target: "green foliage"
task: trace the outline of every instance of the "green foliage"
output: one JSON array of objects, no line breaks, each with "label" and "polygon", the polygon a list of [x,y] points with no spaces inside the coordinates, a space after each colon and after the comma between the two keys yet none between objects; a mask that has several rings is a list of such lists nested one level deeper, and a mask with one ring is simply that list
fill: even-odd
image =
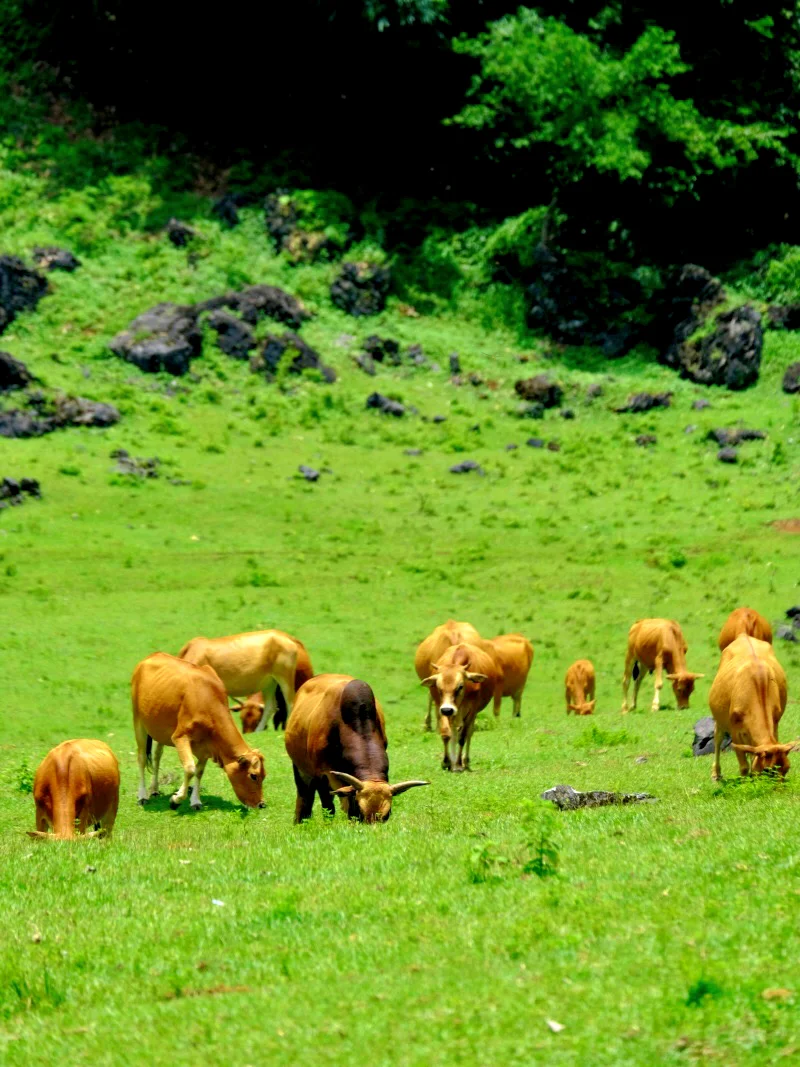
[{"label": "green foliage", "polygon": [[17,768],[14,774],[16,781],[16,788],[18,792],[25,794],[31,794],[33,790],[34,778],[34,773],[24,758]]},{"label": "green foliage", "polygon": [[558,816],[550,802],[541,801],[535,802],[527,801],[522,823],[526,836],[527,855],[523,864],[523,871],[527,874],[532,874],[540,878],[549,877],[557,874],[560,854],[559,847],[554,837],[554,833]]},{"label": "green foliage", "polygon": [[575,739],[574,743],[577,748],[591,750],[603,747],[604,748],[627,744],[632,744],[638,742],[638,738],[625,729],[614,730],[604,729],[593,724],[585,730]]}]

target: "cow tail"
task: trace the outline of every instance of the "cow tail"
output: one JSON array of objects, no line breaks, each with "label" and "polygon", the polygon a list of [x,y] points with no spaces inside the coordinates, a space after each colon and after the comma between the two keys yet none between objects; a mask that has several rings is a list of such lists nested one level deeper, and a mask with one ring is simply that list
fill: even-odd
[{"label": "cow tail", "polygon": [[148,770],[152,770],[152,752],[153,738],[148,733],[146,743],[146,767]]},{"label": "cow tail", "polygon": [[273,716],[273,726],[275,730],[281,729],[285,729],[288,717],[287,712],[287,708],[284,696],[279,685],[275,690],[276,709]]}]

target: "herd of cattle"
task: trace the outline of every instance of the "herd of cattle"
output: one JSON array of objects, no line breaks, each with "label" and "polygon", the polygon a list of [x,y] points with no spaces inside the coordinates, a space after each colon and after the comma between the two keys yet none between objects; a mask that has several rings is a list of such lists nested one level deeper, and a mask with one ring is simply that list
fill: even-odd
[{"label": "herd of cattle", "polygon": [[[174,809],[184,801],[191,787],[190,806],[199,809],[201,780],[209,758],[223,768],[239,801],[250,807],[263,807],[264,758],[243,736],[264,730],[269,720],[285,729],[285,747],[292,763],[297,795],[295,822],[309,818],[317,794],[324,809],[333,814],[336,795],[346,815],[369,823],[388,820],[394,795],[431,783],[419,779],[390,784],[384,713],[369,684],[345,674],[314,675],[308,652],[300,640],[278,630],[267,630],[214,639],[197,638],[185,644],[178,657],[158,652],[138,663],[131,681],[133,723],[138,752],[140,804],[159,793],[159,765],[165,745],[177,749],[184,780],[169,802]],[[416,649],[415,670],[429,693],[425,726],[430,731],[433,708],[443,745],[442,767],[453,772],[469,769],[471,741],[477,715],[492,702],[497,717],[503,697],[512,697],[514,717],[521,714],[521,702],[534,654],[531,643],[518,633],[485,640],[471,624],[450,620],[431,633]],[[715,722],[715,753],[711,778],[721,778],[720,749],[726,732],[731,736],[742,775],[773,769],[785,776],[795,743],[779,744],[776,731],[787,702],[786,677],[773,651],[770,623],[751,608],[739,608],[730,614],[719,636],[721,662],[708,699]],[[34,782],[36,828],[31,837],[73,838],[77,829],[87,836],[111,833],[118,809],[120,776],[116,756],[102,741],[83,739],[66,741],[54,748],[38,767]],[[630,679],[634,678],[633,709],[645,673],[655,673],[654,710],[658,709],[664,676],[671,682],[678,708],[686,708],[699,674],[686,670],[687,645],[677,621],[646,618],[630,627],[624,672],[622,714],[627,713]],[[566,714],[589,715],[595,710],[595,669],[588,659],[571,664],[565,676]],[[242,731],[237,727],[231,711],[240,713]],[[145,782],[148,767],[152,775],[149,790]]]}]

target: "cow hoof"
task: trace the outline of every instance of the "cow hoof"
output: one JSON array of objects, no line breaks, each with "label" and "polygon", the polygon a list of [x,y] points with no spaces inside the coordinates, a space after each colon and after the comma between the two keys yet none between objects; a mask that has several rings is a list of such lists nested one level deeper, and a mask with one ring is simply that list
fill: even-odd
[{"label": "cow hoof", "polygon": [[194,812],[201,811],[203,806],[202,803],[190,803],[190,810]]},{"label": "cow hoof", "polygon": [[148,798],[140,797],[138,799],[138,804],[143,807],[145,806],[147,799]]},{"label": "cow hoof", "polygon": [[456,766],[452,768],[453,772],[456,773],[461,773],[464,771],[464,767],[460,765],[456,765]]},{"label": "cow hoof", "polygon": [[262,801],[258,806],[259,809],[265,809],[266,807],[266,803]]},{"label": "cow hoof", "polygon": [[172,810],[176,809],[181,805],[181,800],[179,799],[176,800],[173,796],[170,800],[169,805]]},{"label": "cow hoof", "polygon": [[160,791],[158,790],[154,790],[149,793],[148,799],[152,799],[152,798],[160,796]]}]

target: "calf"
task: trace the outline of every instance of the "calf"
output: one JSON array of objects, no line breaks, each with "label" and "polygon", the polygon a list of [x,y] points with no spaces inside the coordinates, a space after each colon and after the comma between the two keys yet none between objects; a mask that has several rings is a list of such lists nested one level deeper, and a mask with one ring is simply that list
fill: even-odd
[{"label": "calf", "polygon": [[[77,819],[79,832],[87,837],[111,834],[118,809],[120,776],[117,758],[104,742],[90,739],[77,739],[63,742],[51,750],[38,767],[34,780],[33,791],[36,813],[36,831],[27,831],[30,837],[39,838],[74,839]],[[86,832],[90,822],[95,832]]]},{"label": "calf", "polygon": [[592,662],[586,659],[575,661],[568,669],[565,676],[565,688],[566,710],[568,715],[571,711],[580,716],[592,714],[595,708],[595,670]]},{"label": "calf", "polygon": [[[519,633],[513,633],[495,637],[489,641],[502,674],[502,697],[512,697],[513,703],[512,717],[521,717],[521,701],[534,655],[533,647],[529,640]],[[500,710],[499,702],[494,702],[494,714],[498,717]]]},{"label": "calf", "polygon": [[628,690],[632,673],[634,680],[633,708],[635,708],[644,671],[655,672],[655,687],[652,710],[658,711],[664,671],[672,684],[678,709],[686,709],[696,680],[705,675],[687,671],[685,657],[688,649],[679,624],[673,620],[656,618],[639,620],[631,626],[628,636],[628,644],[623,679],[623,702],[621,711],[624,715],[628,710]]},{"label": "calf", "polygon": [[390,817],[393,797],[413,787],[428,785],[427,781],[413,780],[391,785],[388,781],[387,743],[383,713],[369,685],[348,675],[324,674],[315,677],[305,684],[299,694],[285,732],[285,746],[292,763],[297,793],[295,822],[299,823],[311,815],[315,793],[319,795],[322,806],[332,816],[335,812],[333,796],[339,796],[344,814],[367,823],[384,822]]},{"label": "calf", "polygon": [[712,780],[721,779],[720,754],[721,746],[726,732],[730,734],[742,775],[775,769],[784,777],[789,769],[788,754],[798,742],[780,744],[777,739],[778,725],[787,704],[787,687],[785,674],[778,661],[770,643],[742,634],[730,643],[723,651],[718,671],[709,693],[709,704],[715,723],[714,741],[715,747]]},{"label": "calf", "polygon": [[773,637],[771,625],[763,616],[753,609],[746,607],[740,607],[732,611],[723,626],[717,643],[721,652],[740,635],[744,634],[772,644]]},{"label": "calf", "polygon": [[245,743],[230,714],[224,685],[210,666],[197,667],[185,660],[163,653],[155,653],[141,662],[134,671],[131,684],[134,728],[137,743],[140,778],[138,799],[143,804],[149,796],[145,786],[145,767],[151,764],[150,756],[152,741],[156,742],[150,797],[158,794],[158,771],[164,745],[176,747],[184,772],[183,784],[170,799],[170,806],[176,809],[186,797],[192,777],[195,781],[189,805],[195,810],[201,807],[200,784],[207,761],[211,758],[223,768],[239,800],[250,807],[263,807],[263,782],[265,774],[262,754]]},{"label": "calf", "polygon": [[[448,648],[433,666],[434,673],[422,681],[430,690],[436,708],[444,749],[442,767],[447,770],[461,771],[469,768],[471,739],[477,714],[486,707],[502,684],[502,674],[494,656],[483,649],[468,643],[461,643]],[[456,756],[456,737],[458,741],[458,752]]]},{"label": "calf", "polygon": [[[243,735],[265,728],[267,717],[265,713],[266,705],[263,694],[259,691],[248,696],[246,700],[239,699],[232,710],[240,714]],[[298,639],[293,638],[297,646],[297,657],[294,681],[295,694],[314,674],[309,655],[304,645]],[[274,728],[285,727],[288,716],[286,705],[281,688],[277,686],[274,693],[276,708],[272,719]]]}]

